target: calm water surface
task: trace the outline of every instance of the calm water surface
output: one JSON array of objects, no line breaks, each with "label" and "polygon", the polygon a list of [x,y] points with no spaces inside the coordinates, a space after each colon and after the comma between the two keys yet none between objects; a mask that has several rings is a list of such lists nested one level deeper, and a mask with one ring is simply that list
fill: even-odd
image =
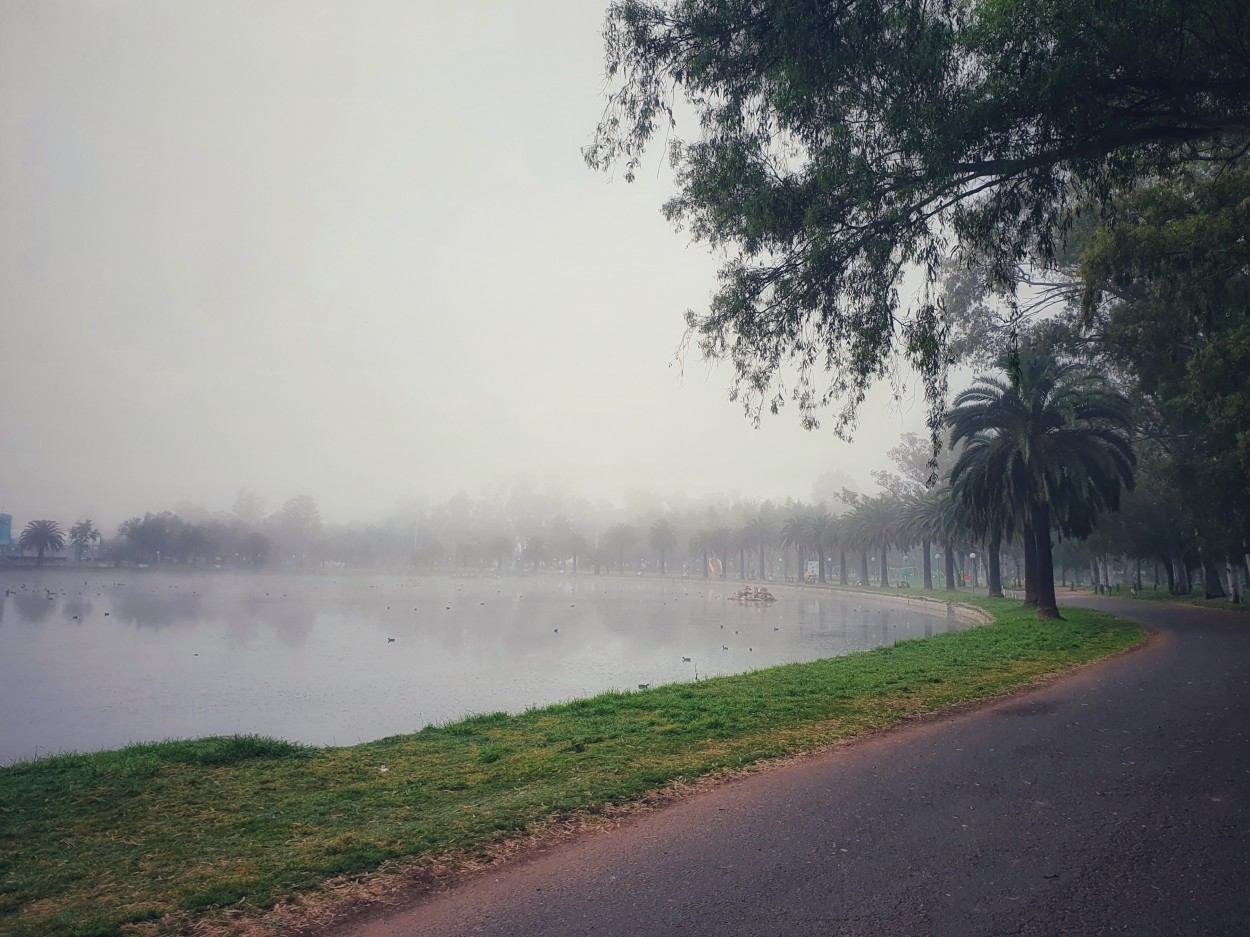
[{"label": "calm water surface", "polygon": [[237,733],[257,733],[318,745],[346,745],[406,732],[473,713],[526,708],[605,692],[735,673],[796,661],[809,661],[968,626],[955,619],[859,597],[821,596],[773,586],[778,602],[748,606],[732,600],[738,583],[697,580],[663,582],[591,577],[469,579],[389,576],[169,574],[143,570],[9,571],[0,580],[10,594],[0,596],[0,764],[67,751],[109,750],[131,742]]}]

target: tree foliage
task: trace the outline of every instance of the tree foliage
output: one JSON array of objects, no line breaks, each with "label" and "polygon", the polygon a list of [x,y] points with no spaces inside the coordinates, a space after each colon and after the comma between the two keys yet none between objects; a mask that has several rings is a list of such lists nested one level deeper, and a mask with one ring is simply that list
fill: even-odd
[{"label": "tree foliage", "polygon": [[36,565],[42,564],[45,553],[50,552],[57,552],[65,548],[65,536],[57,521],[44,519],[30,521],[20,534],[18,542],[19,548],[24,551],[29,550],[35,551],[37,556]]},{"label": "tree foliage", "polygon": [[1135,459],[1128,433],[1130,423],[1128,402],[1106,386],[1104,380],[1075,363],[1062,363],[1047,354],[1024,353],[1016,360],[1003,362],[1014,369],[1006,377],[982,376],[956,398],[948,418],[953,445],[963,445],[951,475],[952,490],[967,508],[974,527],[999,537],[1018,523],[1027,542],[1033,541],[1035,562],[1027,573],[1037,584],[1038,617],[1058,617],[1053,578],[1052,528],[1064,536],[1087,537],[1101,514],[1118,510],[1122,490],[1133,488]]},{"label": "tree foliage", "polygon": [[[1230,161],[1245,153],[1250,137],[1250,7],[1242,0],[1152,0],[1134,3],[1004,0],[620,0],[610,7],[605,28],[608,103],[585,157],[593,168],[621,167],[631,180],[649,143],[659,134],[669,139],[679,190],[664,211],[702,241],[727,251],[718,289],[707,312],[687,315],[704,354],[731,361],[737,374],[733,394],[754,418],[793,399],[809,427],[828,406],[840,402],[835,429],[847,433],[867,387],[899,351],[921,373],[936,433],[945,390],[947,321],[931,290],[907,301],[901,288],[905,269],[918,264],[933,286],[954,243],[982,258],[998,283],[1009,284],[1021,259],[1047,262],[1081,207],[1103,207],[1144,180],[1167,179],[1195,159]],[[697,114],[698,133],[679,136],[683,107]]]}]

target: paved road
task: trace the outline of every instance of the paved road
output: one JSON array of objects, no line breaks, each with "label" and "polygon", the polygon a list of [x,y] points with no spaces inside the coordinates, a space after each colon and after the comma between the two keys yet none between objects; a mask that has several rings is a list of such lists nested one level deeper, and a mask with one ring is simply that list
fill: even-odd
[{"label": "paved road", "polygon": [[465,884],[426,903],[339,930],[341,937],[415,937],[419,935],[875,935],[1187,935],[1250,935],[1250,617],[1092,599],[1087,604],[1123,613],[1160,631],[1150,646],[1008,701],[908,727],[805,762],[742,780]]}]

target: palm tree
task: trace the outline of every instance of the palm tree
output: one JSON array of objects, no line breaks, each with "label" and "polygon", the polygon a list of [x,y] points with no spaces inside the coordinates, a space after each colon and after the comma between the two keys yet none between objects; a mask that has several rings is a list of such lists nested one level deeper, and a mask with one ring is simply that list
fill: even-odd
[{"label": "palm tree", "polygon": [[588,540],[583,534],[576,531],[571,531],[564,540],[562,544],[563,551],[572,558],[572,573],[578,573],[579,557],[588,550]]},{"label": "palm tree", "polygon": [[941,539],[941,500],[949,494],[944,490],[940,491],[928,491],[923,494],[913,498],[903,506],[900,518],[900,539],[907,542],[908,549],[919,542],[923,553],[923,588],[931,591],[933,587],[931,555],[933,541]]},{"label": "palm tree", "polygon": [[[1000,555],[1004,539],[1009,541],[1026,526],[1018,506],[1005,493],[999,479],[991,475],[992,467],[985,463],[992,458],[993,448],[982,435],[966,441],[963,452],[964,464],[949,494],[964,509],[966,522],[970,530],[985,546],[987,573],[987,596],[1002,597]],[[1026,537],[1026,564],[1030,556],[1035,557],[1036,538]],[[1026,604],[1036,606],[1036,582],[1032,582],[1032,595],[1026,594]]]},{"label": "palm tree", "polygon": [[[1101,378],[1076,363],[1059,363],[1052,354],[1027,352],[1001,362],[1008,378],[982,376],[956,398],[947,420],[952,429],[952,443],[964,444],[952,473],[952,486],[959,486],[969,504],[1005,528],[1011,517],[1021,520],[1026,550],[1026,580],[1036,580],[1037,614],[1040,619],[1059,619],[1054,583],[1052,528],[1064,536],[1087,537],[1101,513],[1118,510],[1121,491],[1132,488],[1135,459],[1128,433],[1131,424],[1128,402]],[[1033,553],[1033,569],[1029,569],[1029,546]]]},{"label": "palm tree", "polygon": [[766,560],[766,551],[777,539],[777,531],[774,524],[762,513],[750,519],[744,529],[745,538],[748,545],[755,547],[758,551],[758,575],[761,580],[767,579]]},{"label": "palm tree", "polygon": [[721,566],[719,576],[722,580],[727,577],[728,569],[729,552],[734,542],[734,532],[727,526],[721,525],[714,528],[711,532],[713,549],[720,561]]},{"label": "palm tree", "polygon": [[676,534],[671,523],[667,518],[661,517],[652,524],[648,536],[651,547],[658,553],[660,566],[661,576],[666,575],[666,554],[676,546],[677,540]]},{"label": "palm tree", "polygon": [[799,574],[798,579],[801,583],[804,579],[804,551],[807,545],[809,532],[806,515],[800,513],[794,513],[782,525],[780,532],[780,541],[783,549],[794,548],[797,554]]},{"label": "palm tree", "polygon": [[43,519],[29,522],[22,532],[19,538],[19,547],[22,551],[31,550],[36,551],[36,565],[41,567],[45,553],[49,551],[57,552],[65,548],[65,536],[56,521]]},{"label": "palm tree", "polygon": [[822,510],[808,516],[806,524],[808,543],[818,554],[818,582],[827,583],[826,566],[826,551],[835,543],[836,518],[827,511]]},{"label": "palm tree", "polygon": [[861,551],[862,571],[866,585],[868,576],[867,557],[869,551],[880,551],[881,556],[880,573],[880,585],[887,588],[889,584],[889,550],[898,542],[901,525],[902,503],[887,493],[877,496],[860,500],[848,519],[848,532],[853,545]]},{"label": "palm tree", "polygon": [[714,550],[714,541],[712,532],[705,529],[700,531],[691,539],[690,548],[693,554],[702,554],[702,575],[705,579],[709,577],[710,568],[709,563],[709,554]]}]

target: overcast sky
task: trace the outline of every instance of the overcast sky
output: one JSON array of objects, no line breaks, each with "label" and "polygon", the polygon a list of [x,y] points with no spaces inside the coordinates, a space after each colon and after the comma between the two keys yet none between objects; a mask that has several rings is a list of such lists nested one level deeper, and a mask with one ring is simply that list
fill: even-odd
[{"label": "overcast sky", "polygon": [[19,525],[34,517],[116,519],[190,500],[225,510],[245,485],[274,505],[298,493],[312,494],[329,521],[371,516],[412,495],[443,498],[518,472],[562,475],[579,495],[615,498],[627,489],[808,498],[815,477],[836,466],[865,481],[903,431],[923,429],[923,403],[888,408],[889,393],[876,394],[852,447],[824,431],[804,432],[793,407],[755,431],[727,396],[731,372],[688,356],[683,370],[673,365],[687,307],[704,308],[714,286],[717,260],[665,222],[658,209],[672,185],[656,154],[633,186],[587,170],[580,157],[602,107],[602,21],[606,4],[597,0],[330,2],[225,2],[0,0],[0,433],[0,503]]}]

